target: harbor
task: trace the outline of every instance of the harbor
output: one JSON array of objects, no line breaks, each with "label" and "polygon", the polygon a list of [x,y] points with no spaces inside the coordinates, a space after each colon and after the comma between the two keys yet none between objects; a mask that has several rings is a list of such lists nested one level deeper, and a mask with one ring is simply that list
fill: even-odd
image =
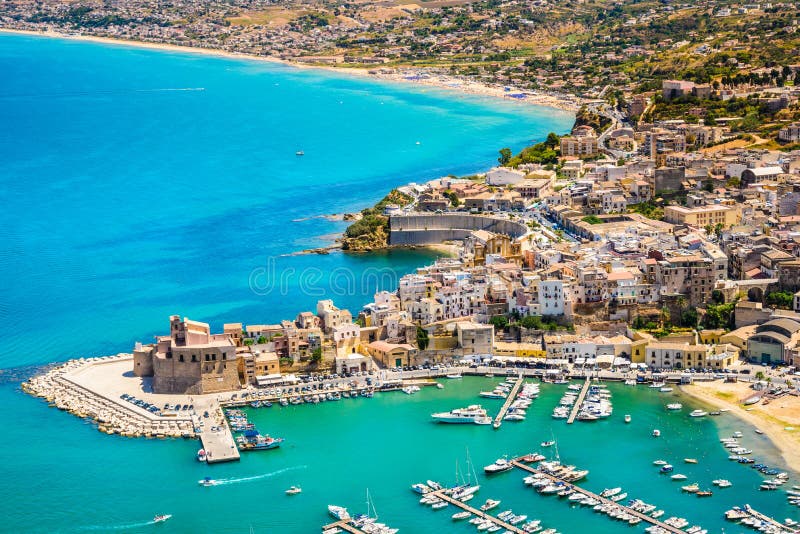
[{"label": "harbor", "polygon": [[591,382],[590,378],[586,376],[586,378],[578,396],[574,404],[567,420],[567,424],[571,424],[573,423],[581,408],[590,386]]},{"label": "harbor", "polygon": [[524,382],[524,377],[520,374],[507,396],[500,410],[493,421],[493,427],[496,429],[500,427],[504,418],[507,414],[510,407],[515,400]]}]

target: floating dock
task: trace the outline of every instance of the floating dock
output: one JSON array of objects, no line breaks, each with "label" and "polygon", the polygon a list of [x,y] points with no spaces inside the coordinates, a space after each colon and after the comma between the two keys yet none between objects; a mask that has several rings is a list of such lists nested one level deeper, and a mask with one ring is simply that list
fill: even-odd
[{"label": "floating dock", "polygon": [[327,532],[334,529],[340,529],[346,532],[353,534],[366,534],[365,532],[355,527],[349,523],[349,521],[342,520],[337,522],[325,525],[322,528],[322,533]]},{"label": "floating dock", "polygon": [[575,403],[567,420],[567,424],[572,424],[581,408],[583,402],[585,398],[589,388],[591,382],[589,377],[587,376],[584,384]]},{"label": "floating dock", "polygon": [[499,428],[502,423],[502,421],[512,403],[515,399],[524,381],[524,377],[520,374],[518,377],[516,382],[509,393],[504,403],[493,422],[493,428]]},{"label": "floating dock", "polygon": [[478,509],[472,507],[465,503],[453,498],[444,492],[447,491],[443,489],[427,493],[424,495],[433,495],[455,506],[493,523],[495,525],[515,534],[525,534],[525,531],[499,518]]},{"label": "floating dock", "polygon": [[577,492],[585,495],[598,501],[603,504],[609,504],[620,508],[630,515],[638,518],[642,521],[661,528],[673,534],[687,534],[684,530],[664,523],[648,515],[632,509],[618,502],[616,502],[584,489],[573,483],[564,480],[558,477],[545,472],[537,468],[529,466],[521,462],[521,458],[515,458],[510,462],[514,467],[532,474],[538,474],[543,476],[554,482],[560,482],[570,486]]}]

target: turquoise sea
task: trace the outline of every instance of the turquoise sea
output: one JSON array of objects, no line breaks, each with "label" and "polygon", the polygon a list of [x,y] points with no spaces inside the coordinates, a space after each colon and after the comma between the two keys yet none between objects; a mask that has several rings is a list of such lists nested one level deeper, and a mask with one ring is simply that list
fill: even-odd
[{"label": "turquoise sea", "polygon": [[[322,245],[344,226],[317,216],[365,207],[397,184],[481,170],[491,165],[500,146],[519,148],[551,131],[567,132],[573,117],[554,111],[263,63],[61,40],[0,35],[0,280],[0,334],[4,343],[0,364],[0,425],[3,437],[0,494],[0,532],[318,532],[331,502],[362,512],[368,487],[382,519],[406,533],[471,532],[472,526],[451,524],[451,509],[437,513],[421,507],[408,485],[431,477],[452,482],[457,461],[464,472],[467,448],[484,486],[476,500],[492,497],[565,533],[640,531],[523,488],[520,473],[505,473],[487,481],[479,468],[502,455],[529,452],[555,434],[563,461],[592,470],[585,486],[597,490],[614,485],[717,532],[743,530],[720,519],[725,508],[746,502],[778,518],[797,516],[779,493],[758,493],[760,474],[727,460],[718,438],[740,428],[757,457],[779,464],[771,445],[729,417],[688,419],[689,400],[682,415],[664,412],[665,395],[614,385],[615,416],[602,422],[570,425],[549,418],[562,389],[544,385],[525,422],[493,430],[487,427],[434,425],[428,414],[472,403],[492,379],[467,378],[409,396],[399,392],[336,403],[249,411],[261,430],[287,439],[281,449],[245,455],[240,463],[208,467],[195,461],[197,441],[128,439],[100,434],[92,425],[20,393],[19,383],[35,365],[75,357],[119,352],[164,331],[168,314],[178,313],[219,326],[226,321],[273,322],[313,307],[316,299],[330,297],[355,311],[379,287],[392,288],[398,276],[432,260],[432,252],[410,251],[363,255],[283,256],[294,251]],[[716,477],[729,478],[735,485],[700,503],[657,472],[651,462],[662,457],[705,487]],[[201,489],[196,481],[209,474],[227,484]],[[148,524],[156,512],[175,515],[167,524]],[[304,493],[291,499],[283,491],[299,483]],[[695,467],[681,464],[689,456],[701,460]],[[660,440],[649,437],[655,426],[663,431]],[[634,417],[630,426],[621,421],[626,412]],[[493,411],[500,403],[483,401]]]}]

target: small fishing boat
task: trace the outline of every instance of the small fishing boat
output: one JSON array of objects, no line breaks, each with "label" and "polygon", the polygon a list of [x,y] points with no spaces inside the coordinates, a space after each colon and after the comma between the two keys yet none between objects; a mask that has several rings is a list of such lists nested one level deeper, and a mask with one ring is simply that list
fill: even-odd
[{"label": "small fishing boat", "polygon": [[555,444],[555,441],[551,440],[550,441],[546,441],[541,443],[540,446],[543,447],[549,447]]},{"label": "small fishing boat", "polygon": [[731,482],[725,479],[717,479],[713,481],[713,484],[721,488],[724,488],[732,486]]},{"label": "small fishing boat", "polygon": [[669,463],[666,461],[661,459],[653,461],[653,464],[659,466],[667,465]]},{"label": "small fishing boat", "polygon": [[447,374],[446,377],[448,379],[461,379],[462,377],[463,376],[459,373],[455,373],[451,374]]},{"label": "small fishing boat", "polygon": [[697,409],[690,412],[689,416],[697,418],[705,416],[709,414],[707,412],[700,409]]},{"label": "small fishing boat", "polygon": [[671,404],[667,404],[666,407],[669,410],[673,410],[673,411],[682,409],[682,404],[680,403],[669,403]]},{"label": "small fishing boat", "polygon": [[662,466],[661,465],[660,472],[663,474],[667,473],[672,472],[674,468],[673,466],[669,464],[666,464]]},{"label": "small fishing boat", "polygon": [[673,480],[686,480],[687,478],[687,476],[682,474],[675,474],[671,476],[672,481]]},{"label": "small fishing boat", "polygon": [[292,486],[284,492],[288,495],[296,495],[302,492],[302,489],[298,486]]},{"label": "small fishing boat", "polygon": [[654,429],[652,432],[652,436],[655,437],[660,437],[661,433],[659,429]]},{"label": "small fishing boat", "polygon": [[699,486],[696,482],[692,484],[688,485],[682,487],[681,490],[688,493],[695,493],[699,491]]},{"label": "small fishing boat", "polygon": [[159,523],[164,522],[170,519],[173,516],[170,514],[161,514],[163,515],[158,515],[154,516],[153,521],[155,523]]},{"label": "small fishing boat", "polygon": [[217,481],[208,476],[198,481],[198,484],[203,486],[205,487],[209,487],[213,486],[217,484]]},{"label": "small fishing boat", "polygon": [[632,415],[626,414],[624,417],[625,424],[626,423],[630,423],[632,419],[631,416]]},{"label": "small fishing boat", "polygon": [[761,435],[765,433],[761,430],[756,428],[754,431],[756,432],[754,433]]},{"label": "small fishing boat", "polygon": [[697,459],[691,458],[684,458],[684,462],[687,463],[692,464],[696,464],[698,463]]},{"label": "small fishing boat", "polygon": [[673,391],[673,388],[669,387],[661,387],[660,386],[659,391],[663,393],[668,393]]},{"label": "small fishing boat", "polygon": [[299,150],[297,151],[296,152],[296,156],[303,156],[305,155],[304,151],[300,150]]},{"label": "small fishing boat", "polygon": [[203,462],[207,461],[207,455],[204,449],[200,449],[197,453],[197,460],[201,462]]},{"label": "small fishing boat", "polygon": [[485,503],[484,504],[480,506],[480,510],[485,512],[486,511],[490,510],[496,507],[500,504],[500,500],[487,499]]},{"label": "small fishing boat", "polygon": [[705,490],[701,491],[697,491],[696,494],[699,497],[709,497],[713,495],[713,492],[709,490]]}]

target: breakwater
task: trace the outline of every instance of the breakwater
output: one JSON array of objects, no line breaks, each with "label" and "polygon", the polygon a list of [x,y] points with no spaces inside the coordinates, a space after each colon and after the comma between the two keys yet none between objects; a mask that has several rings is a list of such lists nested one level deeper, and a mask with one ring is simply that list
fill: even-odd
[{"label": "breakwater", "polygon": [[389,220],[390,231],[389,244],[393,246],[403,246],[436,244],[448,241],[462,240],[469,236],[472,231],[483,230],[508,236],[514,239],[521,237],[527,233],[528,229],[524,224],[506,219],[484,215],[452,214],[418,214],[391,216]]}]

